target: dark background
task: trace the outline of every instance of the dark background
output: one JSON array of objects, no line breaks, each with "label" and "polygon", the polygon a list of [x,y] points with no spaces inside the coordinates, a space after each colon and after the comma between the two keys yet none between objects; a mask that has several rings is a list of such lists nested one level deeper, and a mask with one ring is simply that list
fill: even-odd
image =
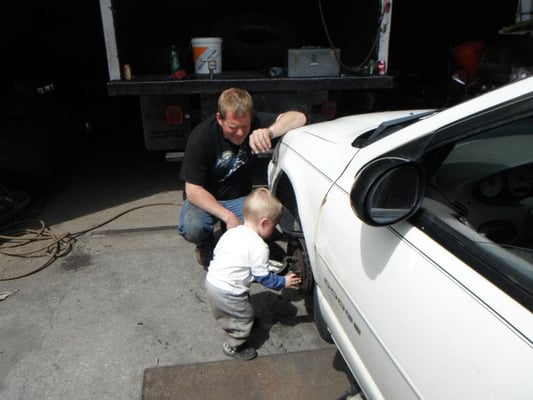
[{"label": "dark background", "polygon": [[[3,6],[1,29],[0,162],[0,185],[19,186],[33,192],[45,190],[64,173],[65,167],[84,166],[88,159],[102,154],[144,154],[144,150],[138,98],[134,96],[115,97],[107,94],[108,73],[98,0],[76,2],[63,0],[45,2],[31,0]],[[379,2],[367,1],[283,1],[255,2],[236,0],[229,2],[206,0],[200,2],[116,0],[114,4],[121,63],[131,63],[135,73],[165,72],[168,64],[168,45],[177,44],[182,66],[189,71],[193,69],[189,46],[191,37],[222,35],[224,39],[224,70],[264,69],[286,63],[286,48],[300,46],[330,46],[322,21],[323,15],[332,44],[342,50],[343,64],[354,67],[366,58],[375,36]],[[500,35],[498,30],[515,22],[517,4],[516,0],[430,2],[419,0],[395,0],[393,6],[388,73],[395,76],[395,90],[381,94],[369,105],[362,106],[359,94],[344,93],[340,98],[339,112],[347,114],[369,109],[376,110],[401,107],[441,107],[460,99],[450,84],[450,76],[457,68],[451,57],[453,46],[481,37],[496,59],[530,65],[532,52],[529,37]],[[39,96],[35,91],[53,83],[53,93]],[[90,123],[90,133],[84,132],[85,123]],[[161,154],[149,155],[161,158]]]},{"label": "dark background", "polygon": [[[118,39],[122,63],[131,63],[141,73],[155,68],[166,68],[168,43],[176,43],[181,49],[181,62],[186,67],[191,67],[189,41],[191,37],[248,33],[248,38],[233,37],[233,41],[269,46],[275,42],[283,45],[328,46],[320,15],[318,1],[272,1],[261,3],[236,0],[229,2],[206,0],[200,2],[115,0]],[[32,0],[4,6],[2,16],[2,79],[8,83],[13,80],[54,81],[65,96],[104,96],[106,92],[107,69],[98,0],[75,2],[63,0],[44,2]],[[517,4],[516,0],[496,0],[489,3],[480,0],[464,1],[430,2],[419,0],[395,0],[393,7],[389,68],[392,73],[424,77],[448,73],[449,67],[450,47],[480,37],[487,43],[500,43],[511,46],[509,38],[497,34],[499,29],[514,22]],[[332,42],[343,51],[343,62],[354,66],[365,57],[375,35],[378,1],[352,2],[344,0],[322,2],[322,10]],[[272,60],[260,60],[261,54],[256,54],[256,59],[247,59],[231,52],[223,59],[226,69],[259,68],[280,62],[278,54],[268,53]],[[269,37],[266,29],[248,30],[246,22],[262,26],[272,26],[279,29]],[[158,46],[165,51],[157,53]]]}]

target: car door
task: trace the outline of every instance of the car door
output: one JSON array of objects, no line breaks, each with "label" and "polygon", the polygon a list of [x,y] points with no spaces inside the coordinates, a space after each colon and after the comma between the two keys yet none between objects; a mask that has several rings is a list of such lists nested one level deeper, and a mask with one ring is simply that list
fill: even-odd
[{"label": "car door", "polygon": [[[351,186],[363,167],[360,160],[373,151],[373,144],[362,150],[324,198],[315,235],[314,247],[316,262],[315,277],[326,321],[340,350],[369,398],[413,399],[418,398],[526,398],[533,392],[531,369],[533,364],[532,285],[531,226],[533,211],[533,121],[529,115],[533,107],[531,99],[526,98],[517,103],[450,124],[433,135],[432,141],[410,160],[418,162],[427,174],[427,192],[419,212],[406,221],[387,226],[372,226],[363,222],[350,206]],[[504,173],[505,196],[497,192],[500,180],[491,181],[496,173]],[[401,146],[383,156],[400,158],[409,153]],[[509,229],[505,219],[513,221],[519,231]],[[515,196],[509,186],[514,184]],[[508,251],[519,246],[520,251]]]}]

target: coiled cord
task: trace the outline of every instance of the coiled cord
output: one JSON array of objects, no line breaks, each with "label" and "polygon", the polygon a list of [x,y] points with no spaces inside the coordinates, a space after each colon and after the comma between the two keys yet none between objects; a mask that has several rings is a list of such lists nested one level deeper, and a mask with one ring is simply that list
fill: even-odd
[{"label": "coiled cord", "polygon": [[[179,203],[152,203],[134,207],[119,213],[113,217],[95,226],[76,232],[57,235],[41,220],[31,219],[17,221],[4,226],[0,227],[0,255],[18,259],[26,259],[45,258],[44,262],[29,271],[6,277],[1,277],[0,281],[4,281],[13,280],[28,276],[42,270],[51,264],[58,258],[67,255],[71,250],[77,238],[87,233],[103,226],[113,221],[130,212],[143,208],[157,206],[183,206]],[[0,264],[0,272],[6,268]]]}]

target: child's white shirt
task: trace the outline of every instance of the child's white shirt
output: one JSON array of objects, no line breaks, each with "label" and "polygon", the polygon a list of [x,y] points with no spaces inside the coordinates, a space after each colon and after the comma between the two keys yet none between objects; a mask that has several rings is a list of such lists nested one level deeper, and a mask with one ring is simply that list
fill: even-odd
[{"label": "child's white shirt", "polygon": [[240,225],[226,231],[219,240],[214,250],[214,254],[213,259],[210,263],[206,277],[207,281],[217,288],[239,295],[248,292],[255,276],[264,276],[270,273],[268,266],[269,250],[268,246],[260,236],[252,229],[244,225]]}]

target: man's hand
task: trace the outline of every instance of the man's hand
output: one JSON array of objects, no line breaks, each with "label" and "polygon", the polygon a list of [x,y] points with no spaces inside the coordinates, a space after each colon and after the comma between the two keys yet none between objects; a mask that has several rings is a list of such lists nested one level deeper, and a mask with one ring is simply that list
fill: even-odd
[{"label": "man's hand", "polygon": [[240,225],[241,223],[240,219],[232,212],[223,206],[215,199],[213,195],[200,185],[196,185],[189,182],[185,182],[185,189],[188,200],[194,205],[224,222],[228,229]]},{"label": "man's hand", "polygon": [[238,217],[234,214],[231,212],[229,212],[224,220],[224,222],[226,225],[227,229],[229,229],[237,226],[242,224],[242,223]]},{"label": "man's hand", "polygon": [[280,137],[287,133],[288,131],[302,126],[306,124],[307,120],[306,116],[302,112],[296,111],[288,111],[278,115],[276,120],[269,128],[261,128],[253,131],[249,136],[249,143],[252,150],[255,154],[263,153],[269,151],[272,146],[272,139]]},{"label": "man's hand", "polygon": [[270,150],[272,146],[272,142],[271,141],[274,136],[272,130],[269,128],[261,128],[253,131],[249,136],[249,143],[252,150],[254,154],[264,153]]}]

